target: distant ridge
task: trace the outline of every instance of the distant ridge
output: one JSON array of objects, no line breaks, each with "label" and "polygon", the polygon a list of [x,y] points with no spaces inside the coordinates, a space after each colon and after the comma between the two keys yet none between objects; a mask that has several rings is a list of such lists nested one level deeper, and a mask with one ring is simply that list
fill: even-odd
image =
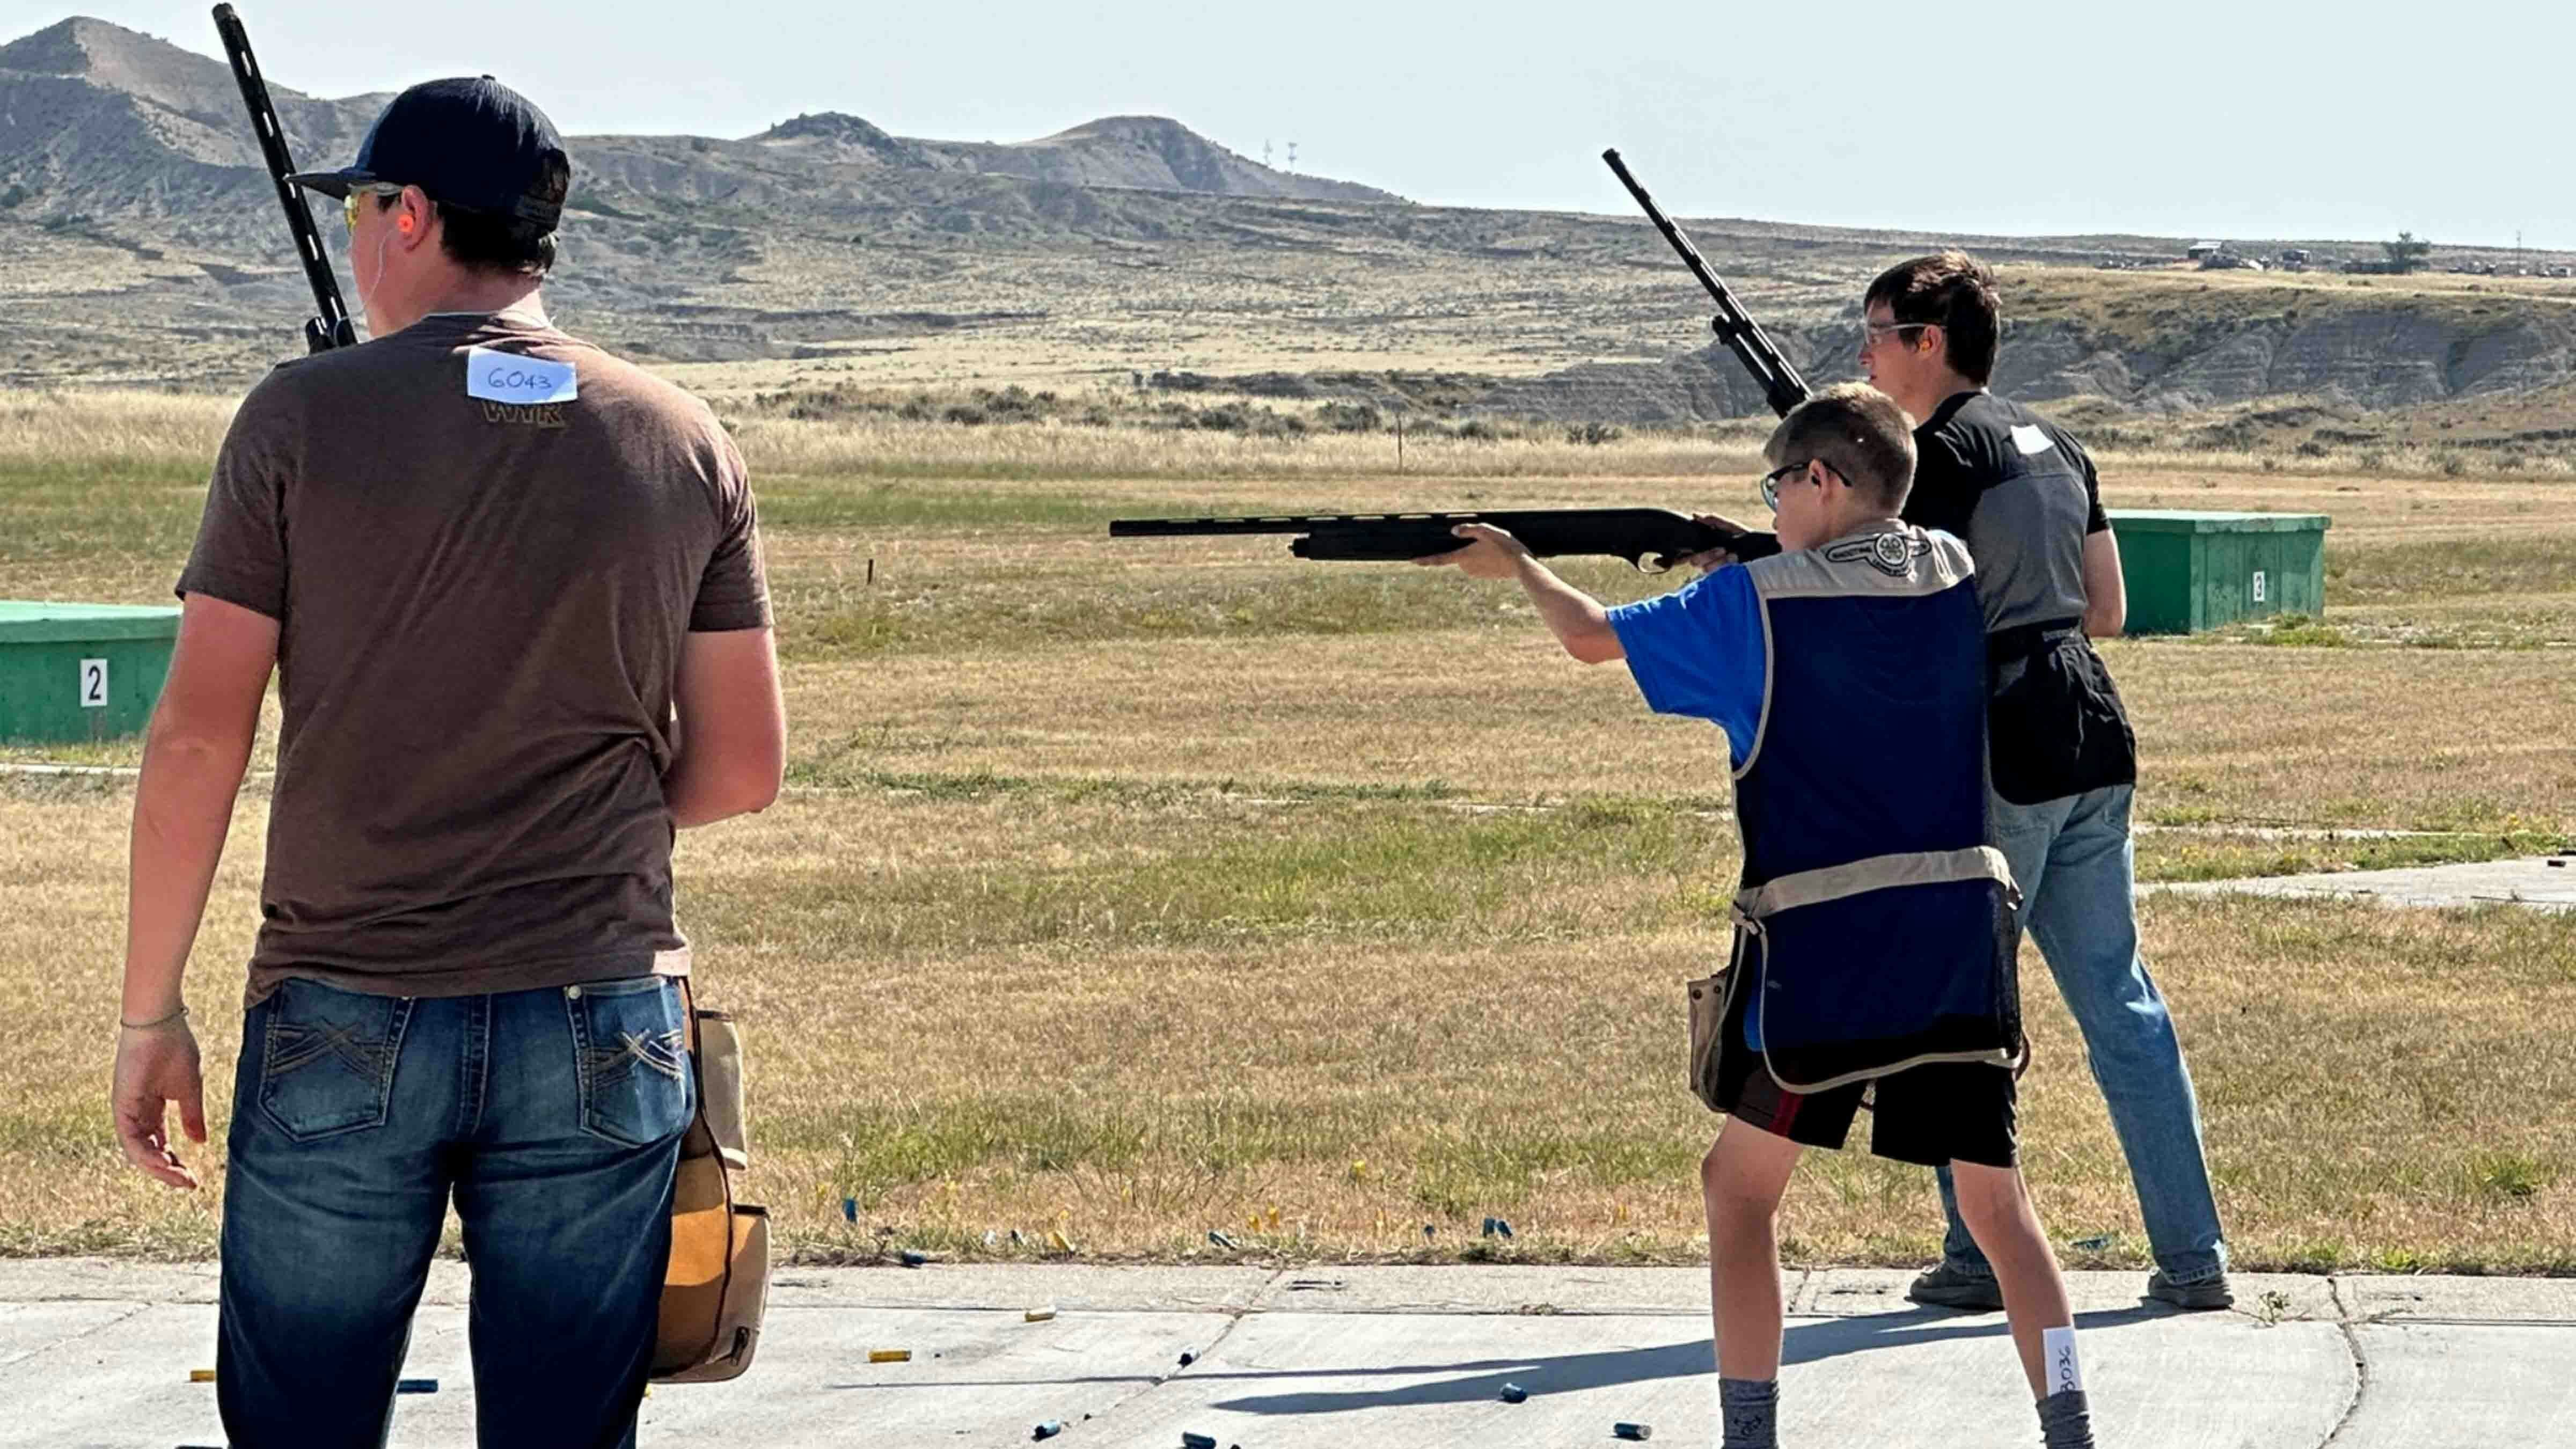
[{"label": "distant ridge", "polygon": [[[248,243],[256,234],[262,252],[279,246],[280,227],[247,205],[267,186],[236,86],[224,63],[108,22],[76,16],[0,47],[0,215],[62,224],[163,223],[175,218],[203,221],[209,241]],[[384,100],[380,95],[325,102],[273,84],[271,94],[296,156],[346,158]]]},{"label": "distant ridge", "polygon": [[[1385,356],[1441,359],[1443,405],[1575,421],[1669,422],[1762,412],[1730,357],[1706,350],[1704,300],[1640,217],[1417,205],[1372,188],[1260,166],[1165,116],[1110,116],[1012,144],[903,138],[853,113],[795,115],[751,137],[577,135],[563,266],[547,289],[571,326],[649,361],[807,360],[845,372],[959,328],[993,329],[1054,366],[1111,368],[1130,378],[1303,356],[1344,377]],[[2492,252],[2481,280],[2169,275],[2188,240],[2139,236],[1983,237],[1685,217],[1694,238],[1811,378],[1849,370],[1857,287],[1893,258],[1957,243],[2014,268],[2006,386],[2017,395],[2160,413],[2259,403],[2373,410],[2559,397],[2576,382],[2576,290],[2517,276],[2527,258]],[[66,380],[224,386],[272,363],[311,303],[224,62],[97,19],[74,17],[0,46],[0,310],[16,347],[0,385],[43,386]],[[386,96],[318,99],[271,84],[296,160],[317,169],[347,162]],[[2564,430],[2563,403],[2532,403],[2530,428]],[[336,222],[324,230],[335,266],[343,257]]]},{"label": "distant ridge", "polygon": [[[106,21],[75,16],[0,46],[0,219],[110,229],[202,217],[208,241],[274,256],[281,245],[274,224],[244,204],[265,184],[233,79],[222,61]],[[1262,167],[1165,117],[1110,117],[1018,145],[901,138],[854,114],[803,114],[742,142],[699,137],[571,137],[578,188],[585,174],[612,190],[681,178],[683,196],[793,201],[800,170],[826,192],[947,207],[954,198],[942,181],[985,175],[1058,185],[1240,197],[1382,202],[1400,200],[1374,188]],[[346,161],[390,93],[324,100],[272,81],[269,87],[295,156],[318,166]]]},{"label": "distant ridge", "polygon": [[0,48],[0,70],[84,80],[168,113],[220,128],[239,110],[240,98],[223,66],[165,41],[92,18],[73,17]]},{"label": "distant ridge", "polygon": [[1395,194],[1359,184],[1280,171],[1254,162],[1163,116],[1107,116],[1036,140],[1014,143],[965,142],[897,137],[861,117],[837,112],[800,115],[749,139],[772,149],[799,148],[840,161],[872,161],[901,168],[1009,176],[1049,183],[1247,197],[1380,202],[1401,201]]},{"label": "distant ridge", "polygon": [[1279,171],[1252,161],[1197,134],[1175,120],[1155,116],[1117,116],[1098,119],[1037,140],[1008,144],[924,141],[919,144],[985,172],[1082,185],[1124,187],[1224,195],[1369,202],[1401,201],[1395,194],[1360,184]]},{"label": "distant ridge", "polygon": [[923,169],[938,169],[942,163],[919,143],[896,137],[860,117],[835,111],[794,117],[750,139],[774,147],[797,147],[834,152],[837,159],[851,159],[849,152],[890,165]]}]

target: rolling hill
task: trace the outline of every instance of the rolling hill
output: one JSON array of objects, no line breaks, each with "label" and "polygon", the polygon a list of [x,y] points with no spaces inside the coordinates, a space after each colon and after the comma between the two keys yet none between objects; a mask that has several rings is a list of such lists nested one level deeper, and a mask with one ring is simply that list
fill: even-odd
[{"label": "rolling hill", "polygon": [[[563,267],[547,291],[560,319],[608,344],[663,362],[780,359],[945,375],[1309,377],[1424,367],[1475,381],[1460,394],[1486,410],[1643,423],[1753,412],[1760,400],[1724,353],[1706,346],[1705,301],[1639,218],[1420,206],[1362,185],[1265,168],[1167,118],[1116,115],[1008,145],[902,137],[854,114],[801,114],[750,137],[576,135]],[[2184,243],[2153,237],[1967,238],[1719,219],[1686,224],[1793,358],[1819,378],[1848,371],[1858,284],[1890,259],[1960,243],[2009,268],[2004,386],[2031,399],[2086,397],[2145,413],[2190,412],[2296,398],[2367,410],[2543,393],[2576,379],[2576,285],[2554,282],[2170,271]],[[281,354],[310,304],[223,63],[105,22],[75,17],[0,46],[0,310],[12,346],[0,382],[235,386]],[[318,166],[350,156],[386,95],[319,99],[271,83],[298,160]]]}]

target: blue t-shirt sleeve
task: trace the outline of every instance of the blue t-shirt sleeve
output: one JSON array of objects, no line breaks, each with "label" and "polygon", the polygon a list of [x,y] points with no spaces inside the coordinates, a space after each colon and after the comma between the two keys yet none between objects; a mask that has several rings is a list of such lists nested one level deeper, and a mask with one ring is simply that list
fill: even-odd
[{"label": "blue t-shirt sleeve", "polygon": [[1732,762],[1740,766],[1752,748],[1762,712],[1766,657],[1761,605],[1749,574],[1743,566],[1728,566],[1671,593],[1607,611],[1631,673],[1647,703],[1654,711],[1711,720],[1727,732]]}]

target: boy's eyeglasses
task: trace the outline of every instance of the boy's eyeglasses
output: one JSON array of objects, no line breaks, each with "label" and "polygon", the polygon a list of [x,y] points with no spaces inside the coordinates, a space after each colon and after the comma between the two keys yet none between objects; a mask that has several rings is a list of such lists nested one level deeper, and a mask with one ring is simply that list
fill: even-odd
[{"label": "boy's eyeglasses", "polygon": [[[1764,502],[1776,513],[1779,507],[1780,480],[1789,475],[1800,473],[1812,464],[1837,477],[1842,477],[1832,464],[1813,458],[1806,461],[1780,467],[1766,474],[1761,480],[1760,491]],[[1822,487],[1822,480],[1818,479],[1818,486]]]},{"label": "boy's eyeglasses", "polygon": [[1803,472],[1809,465],[1810,460],[1782,466],[1768,473],[1761,479],[1760,490],[1761,496],[1766,505],[1776,513],[1779,508],[1779,481],[1790,474]]}]

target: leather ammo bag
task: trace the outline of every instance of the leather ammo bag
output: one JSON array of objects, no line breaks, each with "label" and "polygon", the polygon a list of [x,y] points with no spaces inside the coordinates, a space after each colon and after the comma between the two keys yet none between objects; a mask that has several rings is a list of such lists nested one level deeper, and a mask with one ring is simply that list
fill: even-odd
[{"label": "leather ammo bag", "polygon": [[1725,1021],[1731,1001],[1730,993],[1739,959],[1733,959],[1710,976],[1687,982],[1689,1002],[1689,1073],[1692,1092],[1712,1111],[1725,1115],[1731,1108],[1721,1089]]},{"label": "leather ammo bag", "polygon": [[759,1341],[768,1281],[767,1209],[735,1200],[735,1175],[747,1166],[740,1039],[732,1017],[723,1011],[698,1009],[687,998],[691,1056],[698,1092],[698,1113],[683,1142],[675,1176],[671,1247],[650,1378],[663,1382],[714,1382],[732,1379],[748,1369]]}]

